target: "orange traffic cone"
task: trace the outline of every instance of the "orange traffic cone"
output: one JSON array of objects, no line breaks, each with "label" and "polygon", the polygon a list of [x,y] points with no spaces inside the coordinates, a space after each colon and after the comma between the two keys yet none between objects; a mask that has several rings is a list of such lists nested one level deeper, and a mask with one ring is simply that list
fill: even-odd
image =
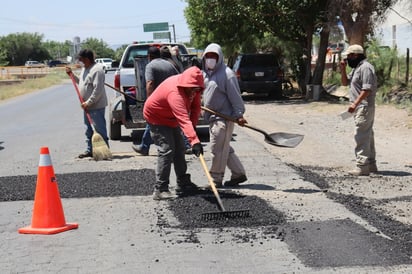
[{"label": "orange traffic cone", "polygon": [[67,224],[65,220],[62,204],[60,198],[57,182],[49,153],[48,147],[42,147],[40,150],[40,156],[34,203],[32,221],[31,226],[25,227],[18,230],[19,233],[28,234],[53,234],[62,232],[68,230],[78,228],[78,223]]}]

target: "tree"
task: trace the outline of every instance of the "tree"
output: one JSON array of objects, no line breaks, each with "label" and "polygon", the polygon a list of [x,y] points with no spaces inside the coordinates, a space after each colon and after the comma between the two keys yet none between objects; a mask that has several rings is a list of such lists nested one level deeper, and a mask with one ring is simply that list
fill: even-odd
[{"label": "tree", "polygon": [[339,16],[342,21],[347,39],[348,39],[349,44],[358,44],[363,46],[368,35],[373,35],[374,26],[384,20],[388,11],[398,0],[331,0],[332,3],[330,12]]},{"label": "tree", "polygon": [[70,41],[61,42],[51,41],[47,41],[43,43],[44,46],[48,51],[51,57],[51,59],[60,59],[58,60],[66,59],[68,55],[69,57],[70,55],[70,49],[72,46]]},{"label": "tree", "polygon": [[6,61],[11,65],[17,66],[24,65],[25,61],[30,60],[35,60],[40,61],[49,60],[51,57],[49,53],[42,43],[43,35],[36,33],[18,33],[14,34],[10,34],[6,36],[0,38],[0,46],[6,53]]},{"label": "tree", "polygon": [[115,55],[115,51],[108,46],[108,44],[101,39],[99,40],[96,38],[87,38],[82,42],[82,46],[80,46],[84,49],[89,49],[93,50],[96,56],[94,57],[99,58],[106,58],[106,57],[114,59]]}]

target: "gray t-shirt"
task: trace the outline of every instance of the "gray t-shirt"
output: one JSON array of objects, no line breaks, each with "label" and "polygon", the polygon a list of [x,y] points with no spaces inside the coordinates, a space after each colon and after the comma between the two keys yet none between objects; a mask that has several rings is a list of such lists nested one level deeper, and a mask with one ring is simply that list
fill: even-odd
[{"label": "gray t-shirt", "polygon": [[106,107],[108,103],[104,85],[105,81],[105,75],[104,71],[101,66],[94,64],[88,68],[83,68],[79,76],[77,77],[79,81],[79,87],[81,95],[84,101],[87,102],[89,109],[98,109]]},{"label": "gray t-shirt", "polygon": [[146,67],[145,72],[145,77],[146,81],[153,81],[154,85],[154,89],[158,87],[160,83],[164,81],[164,80],[173,75],[175,75],[179,73],[173,65],[168,61],[164,59],[160,58],[156,58],[151,61]]},{"label": "gray t-shirt", "polygon": [[349,96],[350,98],[350,102],[354,102],[360,94],[362,90],[369,90],[370,92],[369,96],[365,99],[361,101],[360,105],[373,106],[375,105],[375,100],[377,89],[377,79],[374,68],[366,59],[361,61],[357,68],[352,70],[348,78],[350,81],[350,92]]}]

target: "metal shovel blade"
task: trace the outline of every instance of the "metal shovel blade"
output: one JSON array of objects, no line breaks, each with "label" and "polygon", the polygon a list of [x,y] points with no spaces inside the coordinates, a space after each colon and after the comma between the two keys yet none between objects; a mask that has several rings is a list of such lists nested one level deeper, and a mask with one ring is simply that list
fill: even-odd
[{"label": "metal shovel blade", "polygon": [[298,134],[279,132],[275,133],[271,134],[265,135],[265,142],[266,142],[273,145],[284,147],[288,147],[293,148],[300,144],[304,137],[304,135]]}]

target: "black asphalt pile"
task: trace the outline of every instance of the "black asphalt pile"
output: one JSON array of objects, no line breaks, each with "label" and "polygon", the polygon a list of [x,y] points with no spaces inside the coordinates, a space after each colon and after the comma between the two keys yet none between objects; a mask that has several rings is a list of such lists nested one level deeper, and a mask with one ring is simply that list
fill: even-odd
[{"label": "black asphalt pile", "polygon": [[[76,198],[99,197],[111,197],[127,195],[134,196],[146,196],[152,194],[155,180],[155,174],[153,169],[142,169],[140,170],[132,170],[109,172],[93,172],[77,173],[55,174],[61,198]],[[0,177],[0,201],[34,200],[37,177],[36,175],[27,175],[25,176],[18,176]]]},{"label": "black asphalt pile", "polygon": [[[231,227],[240,227],[251,228],[255,227],[279,225],[284,223],[285,219],[282,213],[276,210],[265,201],[257,196],[244,196],[232,191],[220,191],[219,194],[226,211],[236,211],[249,210],[249,217],[225,218],[225,214],[221,214],[215,197],[209,189],[195,195],[178,198],[169,202],[169,208],[178,220],[180,224],[178,227],[182,229],[195,228],[208,228]],[[203,215],[209,213],[216,214],[223,217],[216,220],[206,220]]]}]

